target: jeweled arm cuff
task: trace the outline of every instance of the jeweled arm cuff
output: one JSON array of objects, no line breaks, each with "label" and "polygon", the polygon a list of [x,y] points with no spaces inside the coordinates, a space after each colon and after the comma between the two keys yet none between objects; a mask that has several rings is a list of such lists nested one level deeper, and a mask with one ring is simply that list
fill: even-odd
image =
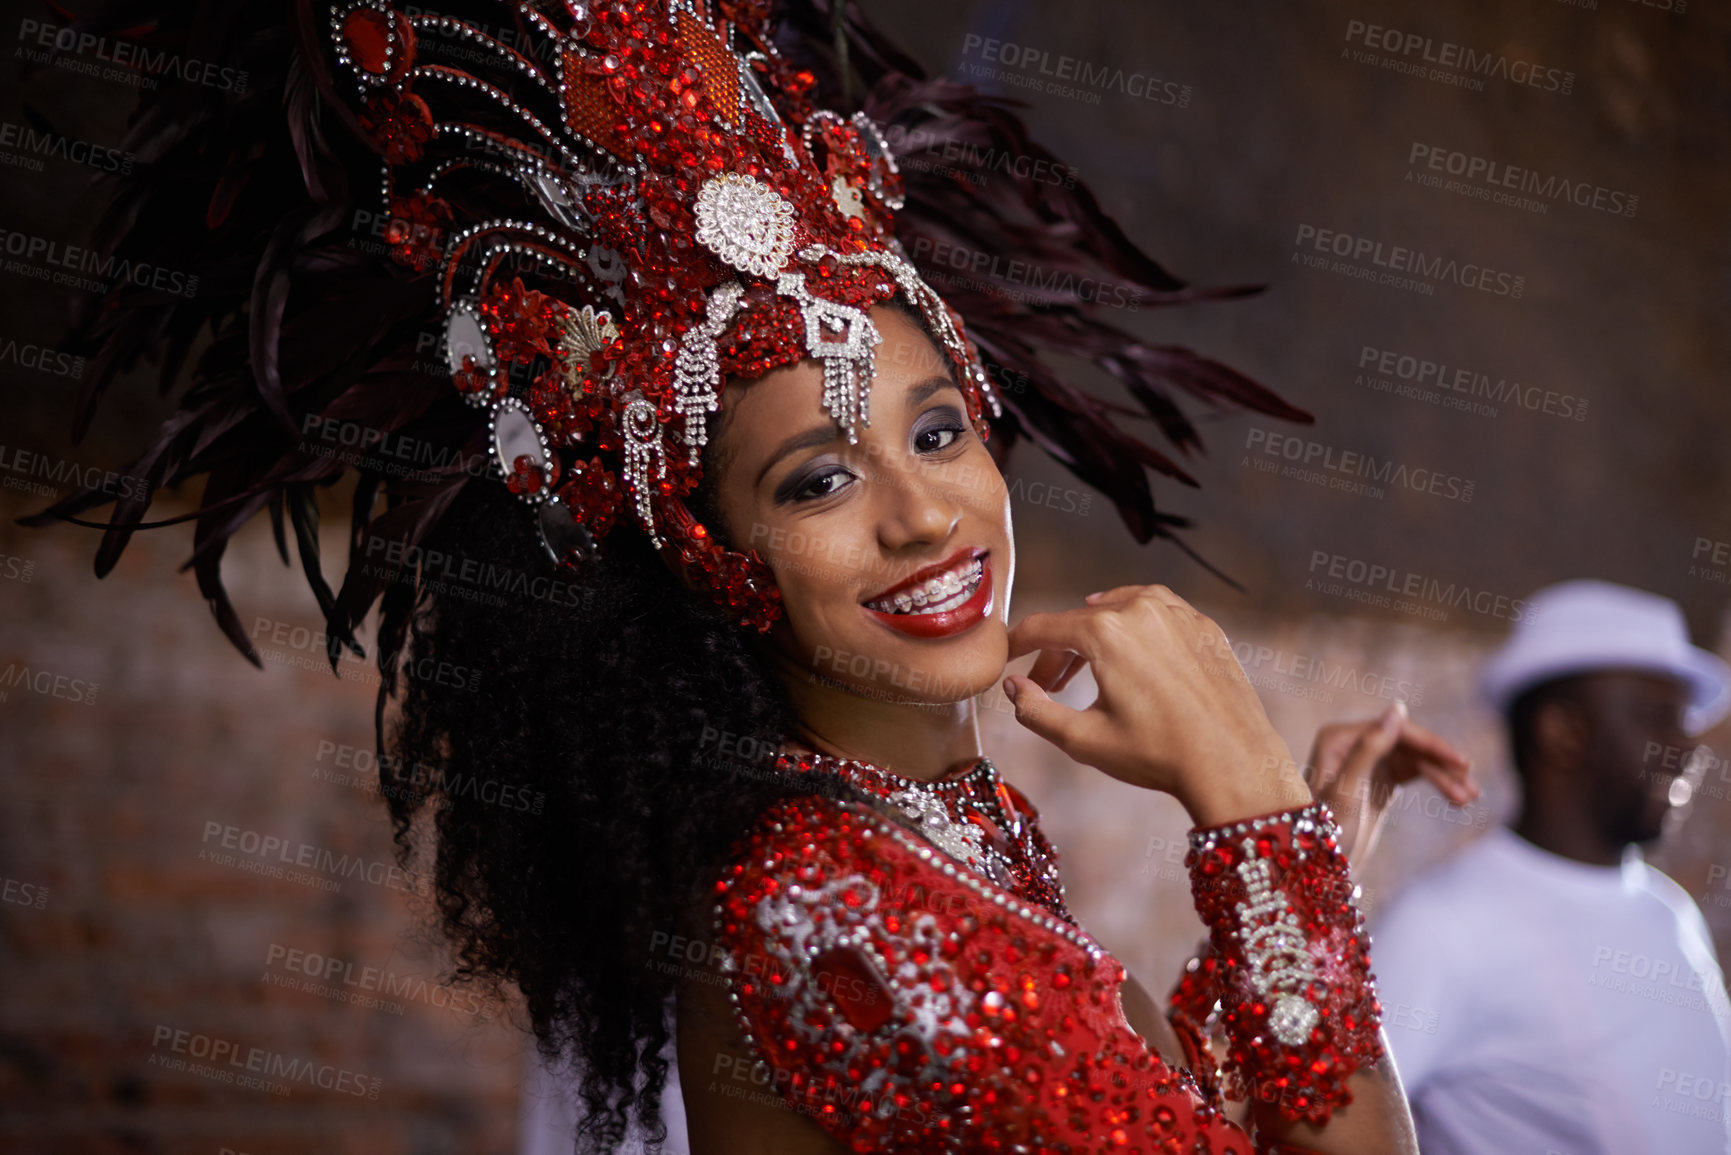
[{"label": "jeweled arm cuff", "polygon": [[1168,998],[1167,1019],[1181,1043],[1187,1064],[1207,1100],[1218,1108],[1223,1106],[1220,1072],[1209,1042],[1218,1024],[1216,1012],[1219,999],[1219,962],[1206,940],[1197,955],[1192,958]]},{"label": "jeweled arm cuff", "polygon": [[1209,977],[1217,989],[1228,1046],[1225,1064],[1229,1096],[1276,1104],[1283,1118],[1325,1124],[1335,1108],[1352,1101],[1345,1081],[1359,1066],[1381,1060],[1380,1020],[1362,916],[1331,812],[1320,802],[1224,825],[1192,829],[1187,859],[1197,911],[1208,928],[1214,956]]}]

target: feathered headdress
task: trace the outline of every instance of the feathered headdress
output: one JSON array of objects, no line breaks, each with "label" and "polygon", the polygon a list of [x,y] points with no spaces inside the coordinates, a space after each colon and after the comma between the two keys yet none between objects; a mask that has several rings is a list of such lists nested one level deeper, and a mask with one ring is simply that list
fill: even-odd
[{"label": "feathered headdress", "polygon": [[[868,308],[898,293],[916,308],[952,365],[972,418],[999,458],[1024,434],[1110,498],[1140,542],[1188,524],[1154,508],[1147,468],[1195,484],[1169,456],[1117,426],[1120,416],[1150,417],[1182,452],[1201,444],[1172,391],[1301,421],[1311,418],[1240,374],[1181,348],[1148,345],[1107,323],[1077,285],[1111,277],[1159,305],[1249,290],[1192,291],[1133,246],[1083,187],[984,179],[994,155],[1049,160],[1004,103],[923,75],[855,17],[809,0],[774,18],[767,0],[603,0],[595,4],[467,0],[438,15],[374,0],[346,0],[317,15],[299,0],[287,12],[256,4],[159,10],[148,35],[230,55],[251,77],[246,95],[177,83],[145,96],[126,146],[154,162],[118,192],[96,243],[135,260],[166,250],[206,271],[190,301],[119,287],[75,334],[97,357],[76,417],[81,434],[103,389],[142,356],[162,356],[164,390],[207,325],[214,338],[177,410],[131,470],[151,483],[138,494],[77,493],[29,520],[37,524],[116,502],[95,566],[104,575],[145,519],[154,488],[206,476],[190,565],[226,634],[257,662],[219,577],[227,539],[259,510],[269,511],[285,561],[287,520],[336,651],[382,595],[384,652],[400,645],[413,595],[397,573],[464,483],[491,471],[531,508],[553,561],[579,565],[626,518],[744,622],[766,629],[779,614],[779,594],[762,558],[723,547],[686,506],[723,383],[809,357],[823,366],[823,405],[850,438],[867,422],[877,336]],[[941,300],[921,276],[921,255],[956,248],[1015,255],[1055,274],[1011,296],[968,282]],[[318,563],[316,487],[331,483],[357,469],[348,573],[333,594]],[[1043,357],[1054,350],[1086,357],[1121,380],[1142,409],[1115,405],[1062,382]],[[899,171],[891,139],[963,143],[942,174]],[[139,7],[119,2],[84,23],[138,25]],[[818,104],[858,90],[864,106],[846,115]]]}]

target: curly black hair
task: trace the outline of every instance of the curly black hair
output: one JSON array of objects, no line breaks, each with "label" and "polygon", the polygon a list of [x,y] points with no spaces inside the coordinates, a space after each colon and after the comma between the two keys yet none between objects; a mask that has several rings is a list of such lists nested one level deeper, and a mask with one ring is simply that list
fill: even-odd
[{"label": "curly black hair", "polygon": [[[577,1149],[613,1151],[633,1119],[655,1143],[665,1137],[660,1111],[677,968],[658,965],[654,944],[708,932],[693,920],[729,850],[767,804],[798,793],[868,801],[838,779],[797,777],[774,769],[775,754],[793,729],[794,709],[750,631],[702,591],[687,590],[635,525],[616,526],[594,559],[575,570],[554,567],[521,503],[499,484],[466,484],[422,551],[441,571],[482,572],[514,597],[478,597],[474,586],[429,578],[422,565],[405,653],[380,701],[399,694],[402,704],[380,760],[382,785],[404,866],[424,851],[416,814],[433,813],[433,888],[440,927],[458,953],[453,978],[498,992],[507,981],[520,990],[542,1055],[555,1065],[575,1058],[584,1112]],[[716,476],[725,461],[716,415],[702,481],[687,503],[722,545],[737,549],[716,504]],[[883,302],[934,341],[921,312],[899,294]],[[415,790],[387,790],[384,777],[406,777]]]},{"label": "curly black hair", "polygon": [[552,1065],[576,1059],[583,1111],[578,1150],[613,1151],[633,1120],[657,1143],[666,1137],[660,1117],[675,978],[653,964],[652,945],[686,929],[722,856],[769,801],[817,789],[815,783],[774,771],[769,761],[792,724],[787,694],[753,646],[754,634],[681,585],[643,535],[625,527],[609,535],[600,556],[574,575],[554,570],[520,502],[495,483],[467,484],[427,545],[425,557],[474,558],[519,594],[506,598],[477,597],[472,587],[422,578],[398,685],[402,704],[390,728],[380,774],[413,782],[417,790],[385,789],[398,853],[406,865],[431,845],[437,920],[456,952],[451,980],[520,991],[541,1053]]}]

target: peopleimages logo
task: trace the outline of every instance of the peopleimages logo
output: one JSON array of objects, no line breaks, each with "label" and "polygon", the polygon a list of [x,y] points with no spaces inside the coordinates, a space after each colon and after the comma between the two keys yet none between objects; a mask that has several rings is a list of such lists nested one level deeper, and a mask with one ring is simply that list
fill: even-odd
[{"label": "peopleimages logo", "polygon": [[127,281],[140,287],[191,298],[196,295],[199,277],[178,270],[103,254],[96,250],[18,231],[0,228],[0,253],[15,259],[5,262],[5,271],[91,292],[104,292],[120,281]]},{"label": "peopleimages logo", "polygon": [[[1360,451],[1346,450],[1315,440],[1253,426],[1248,429],[1244,449],[1250,454],[1280,459],[1297,464],[1300,473],[1338,474],[1338,479],[1328,479],[1330,487],[1382,496],[1379,486],[1407,489],[1419,493],[1466,502],[1472,501],[1476,484],[1473,480],[1427,468],[1415,467]],[[1369,486],[1349,479],[1363,479]],[[1334,484],[1338,480],[1351,484]]]},{"label": "peopleimages logo", "polygon": [[1182,108],[1190,105],[1192,87],[1146,73],[1088,61],[1061,54],[1055,55],[1048,50],[971,33],[964,36],[963,57],[978,57],[980,63],[965,61],[959,70],[975,79],[996,79],[1009,84],[1097,105],[1102,91],[1114,91],[1133,98]]},{"label": "peopleimages logo", "polygon": [[352,466],[380,473],[426,481],[437,481],[450,473],[463,472],[475,477],[484,477],[492,470],[492,458],[486,454],[468,453],[451,446],[442,446],[394,431],[308,413],[302,423],[303,438],[297,449],[303,454],[338,459]]},{"label": "peopleimages logo", "polygon": [[[1474,262],[1462,262],[1454,258],[1430,255],[1421,250],[1308,224],[1299,224],[1294,243],[1293,262],[1396,287],[1433,291],[1434,284],[1446,283],[1516,300],[1524,293],[1525,277]],[[1328,255],[1341,259],[1328,262]]]},{"label": "peopleimages logo", "polygon": [[135,160],[132,153],[61,135],[46,129],[39,129],[9,121],[0,121],[0,151],[0,160],[34,171],[42,171],[44,166],[36,158],[45,157],[91,167],[99,171],[125,175],[131,173]]},{"label": "peopleimages logo", "polygon": [[1437,621],[1446,621],[1448,608],[1457,608],[1516,623],[1528,614],[1525,600],[1403,569],[1318,549],[1312,551],[1304,588],[1366,604],[1392,609]]},{"label": "peopleimages logo", "polygon": [[[439,62],[465,61],[498,64],[502,55],[499,48],[549,64],[557,65],[561,39],[552,36],[531,34],[523,28],[501,26],[474,19],[464,12],[461,25],[457,27],[449,12],[410,4],[400,9],[411,21],[424,22],[422,35],[432,32],[443,32],[437,49]],[[471,29],[475,35],[460,35],[455,27]]]},{"label": "peopleimages logo", "polygon": [[[318,880],[320,890],[339,891],[342,879],[357,878],[372,884],[425,896],[432,893],[428,875],[405,869],[392,862],[344,852],[339,854],[330,849],[213,820],[205,820],[198,859],[221,866],[240,866],[248,872],[283,877],[279,863],[291,868],[300,867],[327,876]],[[297,877],[290,880],[304,883],[310,880]],[[228,850],[247,856],[242,860]]]},{"label": "peopleimages logo", "polygon": [[1363,45],[1359,51],[1343,46],[1342,55],[1359,62],[1475,90],[1483,90],[1485,79],[1497,79],[1564,95],[1572,93],[1575,73],[1491,51],[1481,51],[1454,42],[1352,19],[1347,22],[1344,40],[1347,45]]},{"label": "peopleimages logo", "polygon": [[30,450],[0,444],[0,474],[10,475],[5,478],[7,484],[15,479],[35,479],[45,483],[38,486],[8,484],[8,488],[19,488],[44,496],[54,496],[63,488],[79,487],[94,490],[119,500],[132,500],[148,493],[149,483],[146,478],[104,470],[97,466],[87,466]]},{"label": "peopleimages logo", "polygon": [[64,353],[39,345],[10,338],[0,339],[0,365],[9,364],[54,376],[61,376],[76,379],[81,377],[85,368],[85,358]]},{"label": "peopleimages logo", "polygon": [[1691,562],[1687,575],[1722,584],[1731,584],[1731,542],[1701,536],[1697,536],[1691,554]]},{"label": "peopleimages logo", "polygon": [[10,662],[0,670],[0,702],[9,701],[11,690],[20,689],[40,695],[79,704],[95,705],[99,684],[41,668],[33,668],[26,663]]},{"label": "peopleimages logo", "polygon": [[[416,974],[404,974],[385,967],[363,965],[332,955],[272,942],[267,949],[264,983],[298,990],[368,1009],[380,1009],[399,1015],[406,1013],[403,1003],[386,1000],[404,1000],[484,1018],[487,1008],[475,990],[453,988]],[[289,976],[274,972],[292,972]]]},{"label": "peopleimages logo", "polygon": [[1222,636],[1218,641],[1205,641],[1196,647],[1198,653],[1206,657],[1235,660],[1254,686],[1291,692],[1287,683],[1313,683],[1322,688],[1350,689],[1386,700],[1399,700],[1415,707],[1422,704],[1425,692],[1423,684],[1370,670],[1362,670],[1353,664],[1266,645],[1243,639],[1233,642]]},{"label": "peopleimages logo", "polygon": [[[1631,193],[1518,166],[1437,145],[1414,141],[1409,148],[1407,163],[1424,171],[1407,170],[1406,181],[1530,211],[1548,212],[1550,204],[1560,200],[1578,207],[1631,218],[1635,217],[1640,197]],[[1461,179],[1444,183],[1442,175]]]},{"label": "peopleimages logo", "polygon": [[[886,140],[901,169],[956,176],[976,184],[983,183],[988,172],[1023,181],[1073,188],[1078,174],[1076,169],[1049,158],[1016,153],[918,128],[892,124],[885,131]],[[942,162],[953,162],[958,168]]]},{"label": "peopleimages logo", "polygon": [[[930,276],[941,278],[954,287],[970,288],[1030,303],[1050,303],[1075,297],[1088,304],[1136,311],[1143,300],[1140,288],[1130,284],[1101,280],[1064,269],[1045,267],[1014,259],[1007,259],[1000,253],[970,248],[921,236],[913,242],[913,256],[933,270]],[[960,278],[945,270],[954,270]]]},{"label": "peopleimages logo", "polygon": [[1586,398],[1490,375],[1480,371],[1423,356],[1364,345],[1359,354],[1356,384],[1468,412],[1495,417],[1498,411],[1496,405],[1511,405],[1567,420],[1584,421],[1589,407]]},{"label": "peopleimages logo", "polygon": [[176,1070],[189,1069],[185,1059],[201,1061],[205,1068],[194,1073],[220,1077],[221,1081],[267,1089],[258,1082],[272,1079],[268,1089],[284,1088],[274,1093],[287,1094],[283,1081],[374,1100],[378,1098],[382,1080],[341,1067],[241,1043],[218,1036],[157,1024],[154,1030],[149,1064]]},{"label": "peopleimages logo", "polygon": [[[30,19],[20,20],[18,54],[32,63],[52,65],[152,89],[163,76],[239,94],[247,92],[248,72],[124,40],[112,40],[94,33]],[[65,56],[88,58],[83,62],[63,60]]]}]

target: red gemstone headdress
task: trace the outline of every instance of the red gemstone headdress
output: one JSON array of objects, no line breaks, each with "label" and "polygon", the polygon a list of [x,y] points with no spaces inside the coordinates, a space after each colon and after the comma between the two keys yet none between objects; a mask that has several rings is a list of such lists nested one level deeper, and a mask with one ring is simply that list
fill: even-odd
[{"label": "red gemstone headdress", "polygon": [[[94,568],[106,575],[138,528],[195,520],[191,568],[216,619],[238,650],[260,661],[221,574],[228,540],[255,515],[267,511],[285,562],[290,529],[332,645],[360,650],[356,627],[379,604],[379,660],[390,672],[427,573],[420,548],[463,487],[491,469],[532,508],[554,559],[581,559],[623,518],[636,521],[743,619],[761,628],[775,617],[778,595],[760,559],[721,547],[687,508],[721,384],[810,356],[824,367],[824,405],[844,429],[867,421],[875,334],[866,310],[896,294],[910,300],[947,356],[998,462],[1025,436],[1111,502],[1137,541],[1163,537],[1184,549],[1186,518],[1156,508],[1148,471],[1195,485],[1181,464],[1123,422],[1148,420],[1182,453],[1201,447],[1199,431],[1174,396],[1307,422],[1310,416],[1234,370],[1179,346],[1150,344],[1120,326],[1102,298],[1155,308],[1255,290],[1191,288],[1135,247],[1073,171],[1031,140],[1008,102],[925,75],[848,7],[823,0],[768,0],[612,0],[592,8],[556,0],[442,0],[439,13],[363,0],[316,12],[303,0],[146,0],[84,0],[73,27],[226,62],[250,77],[244,93],[172,78],[141,92],[124,148],[153,162],[109,178],[110,207],[89,248],[112,260],[200,271],[196,295],[175,297],[123,278],[85,310],[66,347],[90,356],[73,429],[82,436],[110,384],[144,358],[160,362],[160,388],[180,393],[153,441],[124,469],[137,485],[79,490],[26,522],[74,521],[104,529]],[[355,476],[347,565],[334,592],[320,562],[317,490]],[[954,270],[941,254],[987,254],[1041,275],[1006,287]],[[1074,383],[1052,354],[1087,361],[1125,386],[1131,406]],[[157,489],[203,480],[195,512],[147,522]],[[1018,180],[1005,170],[1014,168],[1067,174],[1062,181]],[[106,524],[77,516],[112,503]]]},{"label": "red gemstone headdress", "polygon": [[[538,508],[544,541],[557,561],[586,555],[627,508],[659,547],[747,621],[765,629],[779,613],[778,592],[761,558],[722,547],[681,500],[699,484],[701,452],[727,376],[756,377],[779,365],[811,357],[823,366],[823,404],[852,442],[867,423],[878,334],[866,309],[899,292],[916,308],[950,360],[983,436],[983,406],[999,411],[982,365],[955,317],[900,252],[892,215],[901,205],[900,177],[879,128],[861,112],[845,119],[808,101],[811,78],[788,65],[774,47],[765,5],[720,3],[710,12],[691,0],[618,0],[519,8],[530,36],[511,45],[466,21],[395,11],[385,0],[354,0],[331,11],[330,34],[365,103],[361,120],[381,153],[399,260],[437,270],[447,354],[457,390],[487,413],[494,454],[512,492]],[[460,210],[466,184],[514,181],[522,202],[510,214],[483,219]],[[464,68],[441,62],[440,47],[464,47]]]}]

